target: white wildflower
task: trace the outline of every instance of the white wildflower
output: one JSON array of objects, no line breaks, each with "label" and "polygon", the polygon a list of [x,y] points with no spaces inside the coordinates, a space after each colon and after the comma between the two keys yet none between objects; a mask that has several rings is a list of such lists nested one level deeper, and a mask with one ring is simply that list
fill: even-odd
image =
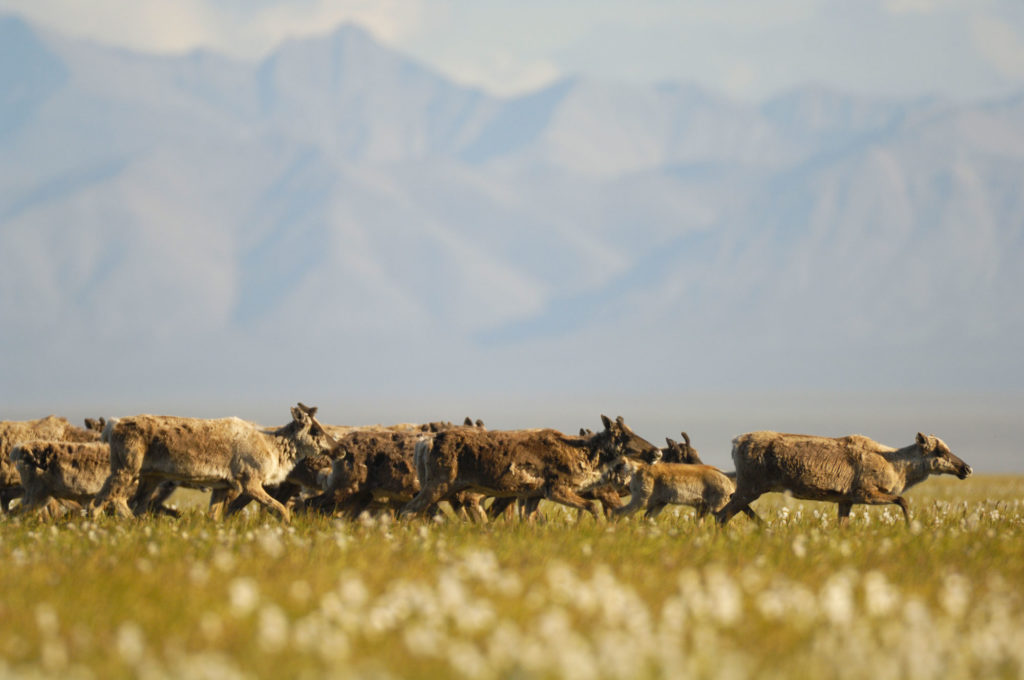
[{"label": "white wildflower", "polygon": [[223,547],[219,547],[214,554],[212,560],[213,566],[223,573],[228,573],[234,569],[236,561],[232,551]]},{"label": "white wildflower", "polygon": [[864,600],[865,609],[869,615],[878,617],[887,615],[895,609],[899,602],[899,594],[888,582],[883,573],[872,571],[866,574],[863,580]]},{"label": "white wildflower", "polygon": [[229,600],[232,611],[237,616],[244,616],[250,613],[256,608],[259,603],[260,596],[257,583],[252,578],[240,577],[232,580],[229,586]]},{"label": "white wildflower", "polygon": [[62,670],[67,666],[68,660],[68,651],[64,643],[58,638],[51,638],[44,640],[41,651],[41,661],[44,668],[50,672],[54,672]]},{"label": "white wildflower", "polygon": [[444,609],[454,614],[462,610],[464,606],[468,605],[470,599],[456,571],[451,569],[446,569],[439,574],[436,590],[438,600]]},{"label": "white wildflower", "polygon": [[711,614],[718,623],[726,625],[732,624],[739,619],[742,609],[741,593],[730,577],[723,571],[712,568],[705,575],[705,582],[711,606]]},{"label": "white wildflower", "polygon": [[484,550],[472,550],[465,553],[460,564],[458,566],[464,578],[473,578],[485,582],[490,582],[499,571],[499,565],[496,556],[491,552]]},{"label": "white wildflower", "polygon": [[407,649],[414,655],[433,657],[441,654],[443,640],[442,636],[436,629],[420,624],[414,624],[405,628],[402,634],[403,641]]},{"label": "white wildflower", "polygon": [[189,569],[188,576],[191,583],[195,585],[203,585],[209,580],[209,570],[203,563],[196,562],[191,565]]},{"label": "white wildflower", "polygon": [[257,543],[264,554],[271,558],[276,559],[281,557],[285,552],[285,546],[282,540],[277,534],[272,531],[263,531],[259,536]]},{"label": "white wildflower", "polygon": [[347,607],[359,608],[369,599],[369,593],[362,581],[358,577],[350,575],[341,579],[337,589],[344,605]]},{"label": "white wildflower", "polygon": [[943,608],[949,615],[959,618],[965,613],[970,601],[970,583],[964,576],[954,573],[946,576],[943,581],[943,586],[940,595],[940,602]]},{"label": "white wildflower", "polygon": [[851,581],[845,574],[838,574],[829,578],[821,590],[820,597],[823,611],[827,619],[835,625],[844,625],[849,623],[852,619],[854,611],[854,605]]},{"label": "white wildflower", "polygon": [[456,624],[461,632],[470,633],[482,631],[488,628],[496,618],[494,611],[487,600],[474,600],[463,609],[456,618]]},{"label": "white wildflower", "polygon": [[285,645],[289,636],[289,620],[280,607],[270,604],[261,608],[258,621],[258,636],[263,647],[272,652],[281,650]]},{"label": "white wildflower", "polygon": [[380,634],[395,629],[401,619],[401,611],[397,602],[383,601],[370,609],[366,617],[366,632]]},{"label": "white wildflower", "polygon": [[486,651],[489,662],[494,668],[522,665],[522,655],[527,643],[515,624],[507,620],[500,620],[492,629],[486,641]]},{"label": "white wildflower", "polygon": [[771,588],[764,590],[758,594],[755,599],[755,603],[758,610],[765,619],[772,620],[779,620],[785,617],[786,607],[782,593],[777,589]]},{"label": "white wildflower", "polygon": [[343,660],[348,656],[350,648],[348,637],[342,631],[335,629],[327,629],[322,636],[318,640],[318,652],[321,658],[328,663]]},{"label": "white wildflower", "polygon": [[448,644],[447,659],[455,671],[466,677],[475,679],[485,675],[488,667],[486,658],[473,644],[463,641],[456,641]]},{"label": "white wildflower", "polygon": [[578,581],[574,572],[568,565],[559,561],[554,561],[546,569],[546,578],[549,590],[553,599],[562,603],[570,602],[577,599]]},{"label": "white wildflower", "polygon": [[54,636],[58,633],[59,623],[57,612],[52,606],[47,603],[41,603],[35,607],[35,617],[37,626],[40,633],[43,637],[50,637]]},{"label": "white wildflower", "polygon": [[906,601],[903,608],[903,615],[905,623],[911,627],[923,630],[930,628],[933,623],[934,619],[928,607],[920,599],[912,598]]},{"label": "white wildflower", "polygon": [[126,621],[117,628],[115,645],[119,655],[126,664],[135,665],[141,660],[145,652],[145,637],[142,628],[134,622]]}]

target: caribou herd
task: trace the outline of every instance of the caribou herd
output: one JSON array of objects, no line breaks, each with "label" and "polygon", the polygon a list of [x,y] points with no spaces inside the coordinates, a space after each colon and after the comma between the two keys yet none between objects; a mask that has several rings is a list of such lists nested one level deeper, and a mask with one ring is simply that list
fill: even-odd
[{"label": "caribou herd", "polygon": [[760,523],[750,504],[766,492],[788,492],[797,498],[837,503],[840,526],[848,522],[852,504],[896,504],[911,522],[903,491],[932,475],[949,474],[965,479],[972,471],[940,438],[918,432],[912,444],[896,449],[858,435],[835,438],[764,431],[742,434],[732,441],[733,473],[703,464],[685,431],[682,444],[669,438],[662,449],[638,435],[621,418],[601,417],[602,430],[568,435],[553,429],[489,430],[478,420],[357,427],[320,424],[316,408],[300,403],[290,409],[291,420],[281,427],[265,427],[239,418],[207,419],[146,415],[94,420],[87,418],[83,429],[53,415],[33,421],[0,421],[0,511],[39,512],[54,515],[78,506],[92,513],[112,512],[125,517],[154,513],[178,514],[164,503],[177,487],[208,490],[212,516],[231,515],[254,500],[287,522],[294,512],[321,512],[353,519],[367,512],[389,512],[405,518],[438,516],[444,501],[456,515],[483,522],[509,512],[533,520],[543,499],[590,513],[594,518],[628,516],[642,509],[653,519],[670,503],[695,507],[699,519],[711,513],[721,525],[740,512]]}]

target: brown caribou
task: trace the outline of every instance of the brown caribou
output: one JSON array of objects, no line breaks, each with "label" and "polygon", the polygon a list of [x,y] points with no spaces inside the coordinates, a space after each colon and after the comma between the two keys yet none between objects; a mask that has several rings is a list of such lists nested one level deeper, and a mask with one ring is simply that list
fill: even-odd
[{"label": "brown caribou", "polygon": [[44,418],[26,421],[0,421],[0,511],[7,512],[11,501],[24,493],[16,466],[8,459],[12,450],[19,443],[40,439],[44,440],[78,442],[99,441],[100,434],[96,427],[102,430],[102,418],[98,421],[86,419],[87,429],[81,429],[62,417],[51,415]]},{"label": "brown caribou", "polygon": [[839,525],[846,525],[853,504],[895,504],[900,507],[908,524],[910,520],[907,501],[901,495],[906,489],[936,474],[951,474],[965,480],[972,472],[971,467],[951,452],[945,442],[935,436],[918,433],[914,443],[897,450],[858,434],[839,438],[762,431],[740,435],[733,440],[732,456],[736,470],[736,490],[728,503],[715,517],[724,524],[764,493],[788,491],[798,499],[837,502]]},{"label": "brown caribou", "polygon": [[596,484],[605,466],[621,455],[651,455],[657,448],[633,432],[620,417],[613,421],[602,415],[604,431],[588,436],[571,436],[551,429],[496,431],[451,430],[437,434],[433,441],[417,448],[417,467],[420,472],[421,490],[402,510],[403,515],[423,514],[427,509],[455,492],[470,491],[497,498],[510,497],[522,499],[543,498],[598,515],[597,501],[585,499],[580,494]]},{"label": "brown caribou", "polygon": [[110,430],[111,473],[93,503],[94,512],[112,506],[121,515],[131,515],[128,500],[132,483],[139,479],[139,495],[148,495],[150,488],[159,481],[170,480],[186,486],[197,486],[214,489],[213,507],[215,511],[231,498],[245,492],[287,521],[291,515],[287,508],[268,494],[263,486],[281,483],[301,458],[331,451],[337,444],[315,418],[316,408],[300,406],[291,408],[292,422],[279,428],[267,429],[237,418],[209,420],[168,416],[141,415],[119,419]]}]

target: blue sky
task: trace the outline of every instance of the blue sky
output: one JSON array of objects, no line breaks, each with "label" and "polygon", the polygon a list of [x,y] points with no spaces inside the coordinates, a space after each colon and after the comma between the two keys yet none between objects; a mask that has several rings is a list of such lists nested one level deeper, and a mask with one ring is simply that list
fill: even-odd
[{"label": "blue sky", "polygon": [[104,43],[155,52],[180,52],[202,47],[247,59],[258,58],[288,38],[322,33],[347,20],[361,24],[385,42],[432,65],[453,78],[502,94],[522,93],[570,74],[642,83],[676,80],[695,81],[738,97],[757,99],[809,82],[859,94],[938,94],[967,99],[1001,95],[1024,87],[1024,4],[1016,0],[703,0],[688,1],[536,0],[287,0],[0,0],[0,10],[19,14],[37,23]]}]

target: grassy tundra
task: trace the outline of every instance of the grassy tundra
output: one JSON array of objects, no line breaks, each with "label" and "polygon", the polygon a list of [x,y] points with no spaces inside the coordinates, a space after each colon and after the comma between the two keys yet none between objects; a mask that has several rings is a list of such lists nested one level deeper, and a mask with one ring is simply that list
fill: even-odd
[{"label": "grassy tundra", "polygon": [[73,515],[52,522],[26,515],[0,518],[0,677],[313,677],[822,678],[1012,678],[1024,676],[1024,477],[978,477],[967,480],[937,479],[910,491],[911,526],[895,506],[855,506],[847,529],[838,530],[834,505],[768,495],[754,503],[765,527],[740,516],[724,528],[695,522],[693,509],[671,506],[654,521],[599,522],[545,501],[546,522],[532,525],[502,519],[484,526],[460,523],[356,521],[297,516],[289,527],[256,508],[221,523],[210,520],[201,506],[186,509],[179,520],[158,517],[133,520]]}]

